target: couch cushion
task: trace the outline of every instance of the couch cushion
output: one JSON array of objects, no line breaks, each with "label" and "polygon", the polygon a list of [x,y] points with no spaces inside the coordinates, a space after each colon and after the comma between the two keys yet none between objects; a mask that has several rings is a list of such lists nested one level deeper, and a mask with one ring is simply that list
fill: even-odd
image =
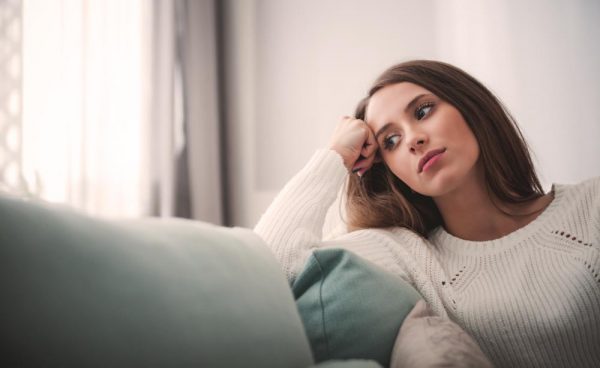
[{"label": "couch cushion", "polygon": [[452,320],[437,316],[421,299],[407,316],[401,327],[392,355],[392,361],[390,365],[392,368],[415,367],[466,367],[493,368],[492,364],[482,351],[476,341],[457,324]]},{"label": "couch cushion", "polygon": [[260,238],[249,230],[224,228],[187,220],[158,220],[104,221],[88,217],[66,208],[24,201],[0,194],[0,288],[2,295],[0,306],[0,366],[31,367],[124,367],[229,367],[242,366],[265,367],[305,367],[313,363],[309,345],[288,284],[276,260]]},{"label": "couch cushion", "polygon": [[373,359],[383,366],[389,366],[394,343],[404,319],[421,297],[419,293],[409,284],[399,277],[387,272],[374,264],[347,250],[330,248],[314,251],[293,285],[294,296],[308,336],[317,363],[331,359]]}]

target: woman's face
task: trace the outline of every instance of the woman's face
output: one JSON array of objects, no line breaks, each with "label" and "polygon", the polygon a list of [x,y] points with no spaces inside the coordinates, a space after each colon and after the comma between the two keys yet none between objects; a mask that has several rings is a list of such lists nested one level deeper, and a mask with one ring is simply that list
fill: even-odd
[{"label": "woman's face", "polygon": [[476,165],[479,155],[479,147],[475,137],[461,114],[455,107],[439,98],[421,86],[406,81],[384,87],[371,97],[365,115],[365,121],[376,135],[381,158],[394,174],[414,191],[426,196],[437,197],[453,191],[467,180],[476,180]]}]

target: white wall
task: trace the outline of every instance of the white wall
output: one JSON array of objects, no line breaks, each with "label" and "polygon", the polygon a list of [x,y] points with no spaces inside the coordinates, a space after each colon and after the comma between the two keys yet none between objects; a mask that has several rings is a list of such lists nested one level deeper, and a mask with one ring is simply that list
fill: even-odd
[{"label": "white wall", "polygon": [[485,0],[474,2],[455,0],[380,0],[376,1],[358,0],[226,0],[225,5],[227,35],[225,39],[227,59],[228,130],[232,140],[230,177],[234,183],[230,189],[235,225],[252,227],[278,191],[294,173],[298,171],[317,148],[326,146],[335,125],[342,115],[352,114],[356,103],[379,73],[394,63],[417,58],[430,58],[449,62],[462,68],[482,81],[504,101],[519,123],[534,152],[540,175],[546,189],[553,182],[569,183],[600,175],[600,76],[598,69],[600,63],[600,3],[592,0],[551,1]]}]

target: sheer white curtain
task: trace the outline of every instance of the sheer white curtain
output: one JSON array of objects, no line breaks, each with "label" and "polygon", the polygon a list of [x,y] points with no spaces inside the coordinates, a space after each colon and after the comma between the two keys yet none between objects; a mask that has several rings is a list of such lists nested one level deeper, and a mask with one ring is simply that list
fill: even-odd
[{"label": "sheer white curtain", "polygon": [[145,0],[87,0],[24,0],[23,8],[23,172],[31,188],[41,197],[50,201],[67,203],[90,213],[107,216],[134,216],[148,212],[148,158],[145,154],[148,140],[148,126],[150,99],[147,75],[150,70],[150,8]]},{"label": "sheer white curtain", "polygon": [[169,216],[189,217],[221,224],[223,220],[219,150],[220,146],[216,62],[216,14],[213,0],[191,1],[181,0],[23,0],[23,173],[33,194],[50,201],[64,203],[92,214],[106,217]]}]

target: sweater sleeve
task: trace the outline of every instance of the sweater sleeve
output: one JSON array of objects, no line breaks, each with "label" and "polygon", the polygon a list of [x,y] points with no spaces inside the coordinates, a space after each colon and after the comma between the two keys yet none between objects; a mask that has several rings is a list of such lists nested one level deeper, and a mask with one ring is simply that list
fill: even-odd
[{"label": "sweater sleeve", "polygon": [[284,187],[261,217],[254,230],[269,246],[279,261],[290,283],[294,280],[300,267],[313,249],[321,244],[323,226],[328,209],[335,200],[338,192],[348,173],[343,163],[342,157],[335,151],[327,149],[321,149],[316,152],[307,163]]}]

